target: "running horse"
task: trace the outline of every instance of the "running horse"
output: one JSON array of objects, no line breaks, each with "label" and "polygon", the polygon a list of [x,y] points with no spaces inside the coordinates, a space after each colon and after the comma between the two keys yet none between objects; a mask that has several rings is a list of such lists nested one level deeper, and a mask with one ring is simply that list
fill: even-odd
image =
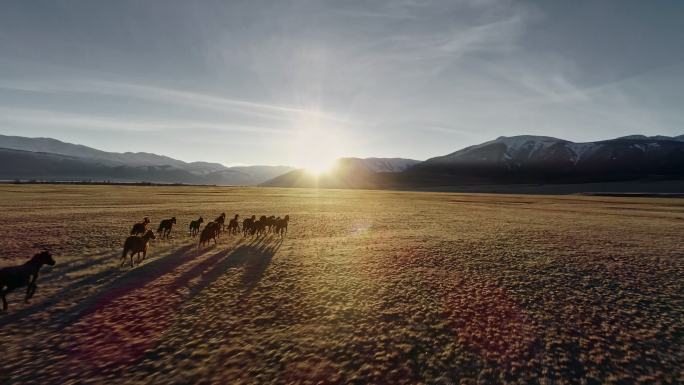
[{"label": "running horse", "polygon": [[0,269],[0,294],[3,304],[3,310],[7,310],[8,306],[6,299],[6,294],[19,287],[28,286],[25,297],[25,303],[28,303],[35,293],[37,287],[36,283],[40,269],[44,265],[55,266],[55,261],[50,252],[46,250],[36,254],[28,261],[22,265],[9,267]]}]

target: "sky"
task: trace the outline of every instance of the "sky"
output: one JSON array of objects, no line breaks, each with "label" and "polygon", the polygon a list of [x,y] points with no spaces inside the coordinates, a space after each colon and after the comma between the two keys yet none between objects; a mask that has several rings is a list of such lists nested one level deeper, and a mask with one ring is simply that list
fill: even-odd
[{"label": "sky", "polygon": [[37,1],[3,0],[0,15],[0,134],[52,138],[111,151],[147,151],[189,161],[212,161],[228,165],[257,164],[305,166],[342,156],[428,158],[499,137],[526,134],[552,136],[574,141],[592,141],[632,134],[684,135],[684,1],[579,0],[575,1],[450,0],[440,1],[392,0],[362,1],[69,0]]}]

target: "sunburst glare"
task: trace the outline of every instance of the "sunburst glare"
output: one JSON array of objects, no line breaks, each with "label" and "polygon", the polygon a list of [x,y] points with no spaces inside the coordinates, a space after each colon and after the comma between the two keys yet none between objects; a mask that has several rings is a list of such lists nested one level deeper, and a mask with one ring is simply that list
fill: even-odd
[{"label": "sunburst glare", "polygon": [[290,147],[293,151],[293,163],[313,174],[318,175],[330,171],[334,166],[338,158],[342,157],[346,153],[347,145],[347,139],[338,128],[330,127],[323,127],[316,114],[312,113],[303,116],[300,120],[301,127],[297,132],[294,138],[294,141]]}]

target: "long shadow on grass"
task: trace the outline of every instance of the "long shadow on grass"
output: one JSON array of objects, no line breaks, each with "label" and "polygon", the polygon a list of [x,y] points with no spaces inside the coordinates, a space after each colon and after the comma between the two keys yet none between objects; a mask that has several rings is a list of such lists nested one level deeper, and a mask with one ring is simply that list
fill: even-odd
[{"label": "long shadow on grass", "polygon": [[[192,261],[205,251],[203,249],[195,250],[195,244],[185,246],[166,256],[154,260],[134,269],[112,281],[104,288],[100,289],[98,293],[86,299],[58,323],[60,328],[71,324],[117,299],[143,287],[155,280],[175,270]],[[200,281],[190,287],[190,297],[194,296],[232,268],[247,263],[247,269],[255,272],[256,279],[252,279],[249,283],[253,287],[261,276],[268,265],[272,257],[277,251],[282,241],[275,243],[270,239],[261,238],[248,244],[240,245],[236,248],[227,248],[216,253],[182,273],[169,287],[170,291],[190,286],[189,282],[201,275]]]},{"label": "long shadow on grass", "polygon": [[[242,283],[251,290],[258,282],[282,243],[282,240],[275,240],[268,238],[262,238],[240,246],[233,250],[227,258],[218,261],[212,269],[202,275],[202,281],[192,288],[190,296],[194,296],[210,285],[217,279],[231,268],[245,265],[246,269],[245,275]],[[246,275],[251,278],[245,279]]]},{"label": "long shadow on grass", "polygon": [[[69,315],[65,317],[58,323],[59,327],[64,327],[89,314],[97,310],[103,304],[108,303],[162,276],[191,261],[198,256],[199,252],[194,250],[195,244],[190,244],[181,247],[168,255],[155,259],[133,269],[118,277],[102,288],[94,295],[87,298],[69,312]],[[118,269],[107,269],[104,273],[111,270],[118,271]]]},{"label": "long shadow on grass", "polygon": [[41,274],[41,280],[55,280],[75,271],[89,268],[103,262],[112,260],[121,253],[117,252],[112,253],[110,252],[97,256],[95,256],[63,265],[57,264],[55,268],[44,274]]},{"label": "long shadow on grass", "polygon": [[[112,266],[67,285],[41,303],[3,316],[0,320],[0,327],[22,320],[34,314],[48,309],[59,302],[76,296],[81,292],[91,286],[99,284],[107,284],[95,295],[87,298],[77,305],[59,312],[55,315],[61,320],[51,322],[50,327],[62,328],[81,316],[87,313],[94,301],[101,300],[117,290],[126,286],[124,283],[132,280],[144,284],[164,274],[194,257],[194,254],[186,254],[195,246],[193,244],[184,246],[165,256],[153,260],[135,269],[123,273],[121,269]],[[99,261],[103,261],[107,258],[101,257],[78,265],[79,267],[86,268],[92,266]],[[68,272],[76,270],[76,266],[70,266],[66,272],[55,272],[60,275],[64,275]],[[42,279],[51,279],[47,276]]]},{"label": "long shadow on grass", "polygon": [[[113,370],[125,370],[128,364],[138,361],[141,355],[155,344],[172,323],[177,311],[187,302],[230,270],[244,265],[248,269],[256,270],[256,274],[249,274],[255,279],[259,279],[273,256],[277,252],[279,243],[268,240],[261,240],[255,243],[222,250],[210,255],[195,263],[188,263],[184,270],[176,270],[167,276],[156,275],[160,279],[128,282],[119,290],[111,289],[108,295],[99,295],[87,301],[91,304],[76,317],[69,320],[71,325],[64,329],[65,347],[64,353],[70,357],[69,366],[71,371],[88,370],[95,368]],[[257,262],[252,268],[252,261]]]}]

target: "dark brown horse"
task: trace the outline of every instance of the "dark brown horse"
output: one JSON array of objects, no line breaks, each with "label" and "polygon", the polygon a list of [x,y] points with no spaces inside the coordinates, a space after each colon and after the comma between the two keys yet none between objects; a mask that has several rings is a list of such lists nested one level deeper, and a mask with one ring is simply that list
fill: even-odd
[{"label": "dark brown horse", "polygon": [[229,221],[228,229],[228,233],[231,234],[238,234],[239,230],[239,224],[238,220],[239,216],[238,214],[235,214],[234,218]]},{"label": "dark brown horse", "polygon": [[289,219],[289,215],[286,215],[285,217],[277,221],[277,222],[275,226],[275,233],[281,236],[281,237],[285,235],[287,232]]},{"label": "dark brown horse", "polygon": [[202,231],[200,235],[200,239],[198,245],[198,247],[202,246],[209,242],[209,240],[213,239],[216,245],[217,241],[217,238],[219,234],[220,230],[220,224],[216,222],[209,222]]},{"label": "dark brown horse", "polygon": [[204,221],[202,217],[199,217],[199,219],[190,222],[189,228],[190,230],[190,235],[193,236],[197,235],[199,231],[200,227],[200,226]]},{"label": "dark brown horse", "polygon": [[[121,258],[121,266],[125,265],[125,258],[130,251],[130,262],[132,267],[134,266],[133,261],[133,255],[137,254],[136,264],[139,264],[146,257],[146,253],[148,249],[149,240],[156,238],[152,230],[148,230],[143,236],[129,236],[125,241]],[[140,254],[143,254],[141,259]]]},{"label": "dark brown horse", "polygon": [[245,236],[252,233],[252,228],[255,222],[256,217],[257,216],[253,215],[249,218],[247,218],[243,220],[243,236]]},{"label": "dark brown horse", "polygon": [[134,224],[130,232],[130,235],[135,235],[144,234],[147,230],[147,226],[150,222],[149,218],[148,217],[144,217],[143,221],[138,223]]},{"label": "dark brown horse", "polygon": [[275,230],[276,221],[276,217],[272,215],[266,219],[266,222],[267,232],[271,233],[270,232]]},{"label": "dark brown horse", "polygon": [[160,234],[160,238],[168,238],[172,229],[173,225],[176,224],[176,219],[177,218],[173,217],[169,219],[165,219],[161,221],[158,228],[157,233]]},{"label": "dark brown horse", "polygon": [[3,304],[3,310],[7,310],[8,306],[6,299],[6,294],[19,287],[28,286],[25,297],[25,302],[28,303],[30,298],[34,295],[37,288],[36,281],[41,267],[46,264],[51,266],[55,266],[55,261],[49,251],[45,251],[36,254],[27,262],[22,265],[18,266],[7,267],[0,270],[0,294]]},{"label": "dark brown horse", "polygon": [[223,231],[225,228],[225,221],[226,215],[227,214],[223,213],[217,217],[217,218],[213,221],[218,224],[221,231]]},{"label": "dark brown horse", "polygon": [[251,235],[255,235],[259,236],[263,235],[266,231],[267,221],[267,217],[263,216],[253,224],[251,230]]}]

